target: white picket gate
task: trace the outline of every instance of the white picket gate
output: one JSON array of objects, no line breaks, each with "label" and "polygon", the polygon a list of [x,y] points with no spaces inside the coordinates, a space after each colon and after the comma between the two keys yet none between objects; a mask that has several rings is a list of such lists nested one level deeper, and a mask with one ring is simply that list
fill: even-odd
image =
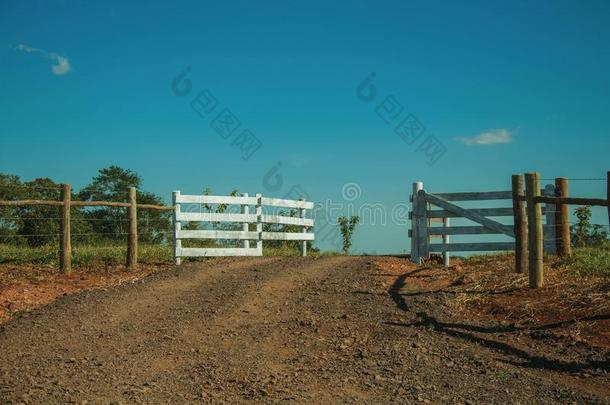
[{"label": "white picket gate", "polygon": [[[308,232],[308,228],[313,228],[314,220],[306,217],[306,212],[315,206],[312,202],[262,197],[261,193],[251,198],[247,193],[237,196],[183,195],[178,191],[173,191],[174,215],[174,256],[176,264],[180,264],[182,257],[231,256],[263,256],[263,240],[294,240],[301,241],[301,255],[306,257],[307,249],[307,241],[314,240],[314,232]],[[241,247],[220,248],[214,247],[199,248],[195,247],[182,247],[182,239],[241,240]],[[201,222],[218,223],[225,222],[242,224],[242,230],[182,230],[182,222]],[[240,213],[218,213],[202,212],[203,204],[218,204],[237,205],[241,206]],[[263,224],[280,224],[302,226],[302,232],[269,232],[263,231]],[[264,207],[279,207],[299,210],[299,217],[284,216],[275,214],[267,214],[263,212]],[[199,212],[182,212],[181,204],[199,205]],[[250,230],[250,224],[256,224],[256,230]],[[255,247],[250,247],[250,241],[255,241]],[[250,213],[250,206],[254,206],[254,213]]]}]

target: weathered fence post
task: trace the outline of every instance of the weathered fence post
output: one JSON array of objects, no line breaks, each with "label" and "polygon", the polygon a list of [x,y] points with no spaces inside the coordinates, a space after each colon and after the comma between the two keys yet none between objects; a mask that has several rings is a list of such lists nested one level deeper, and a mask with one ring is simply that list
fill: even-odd
[{"label": "weathered fence post", "polygon": [[411,217],[411,262],[418,264],[421,264],[421,257],[419,251],[419,245],[418,222],[418,192],[423,189],[423,182],[414,182],[412,185],[412,191],[411,200],[412,204]]},{"label": "weathered fence post", "polygon": [[129,201],[130,206],[128,207],[129,219],[129,225],[128,244],[126,265],[130,269],[135,269],[137,266],[137,247],[138,243],[137,218],[137,191],[135,187],[129,187]]},{"label": "weathered fence post", "polygon": [[180,191],[173,191],[172,198],[174,209],[174,260],[176,265],[181,265],[181,259],[180,255],[181,251],[181,240],[179,237],[179,233],[181,229],[181,224],[178,218],[180,211],[180,205],[178,201],[180,195]]},{"label": "weathered fence post", "polygon": [[529,272],[529,282],[530,288],[537,288],[543,286],[543,237],[541,205],[533,199],[540,196],[540,177],[539,173],[525,173],[527,210],[528,218],[528,236],[529,258],[528,262]]},{"label": "weathered fence post", "polygon": [[[242,204],[241,207],[241,213],[246,215],[249,214],[249,208],[248,204]],[[249,240],[243,238],[242,243],[242,248],[249,248],[250,244]],[[242,224],[242,231],[247,232],[249,231],[249,224],[247,221]],[[242,193],[242,197],[249,197],[249,193]]]},{"label": "weathered fence post", "polygon": [[[544,247],[544,251],[553,254],[557,254],[558,235],[556,231],[556,214],[558,205],[551,203],[545,203],[545,213],[546,223],[543,227]],[[552,184],[547,184],[543,191],[543,195],[550,197],[556,197],[556,187]]]},{"label": "weathered fence post", "polygon": [[421,262],[421,258],[429,258],[429,246],[428,223],[427,213],[428,209],[428,203],[425,190],[422,189],[417,192],[418,197],[417,198],[417,223],[418,245],[418,253],[420,257],[420,264]]},{"label": "weathered fence post", "polygon": [[[448,251],[444,251],[443,254],[444,263],[444,267],[449,267],[450,265],[450,252]],[[447,234],[443,234],[443,245],[445,245],[449,244],[450,240],[450,236]],[[444,218],[443,219],[443,227],[447,228],[448,227],[450,226],[450,218],[446,217]]]},{"label": "weathered fence post", "polygon": [[71,185],[67,184],[62,184],[61,190],[62,208],[62,215],[60,225],[60,271],[67,274],[71,273],[72,269],[71,262],[72,257],[71,242],[71,223],[70,219],[71,207]]},{"label": "weathered fence post", "polygon": [[[307,241],[302,239],[301,244],[301,256],[305,257],[307,254]],[[306,216],[306,209],[302,208],[299,209],[300,217],[303,220]],[[307,233],[307,227],[303,225],[302,230],[303,233]],[[306,201],[302,198],[298,200],[304,203]]]},{"label": "weathered fence post", "polygon": [[[556,204],[557,210],[555,219],[557,242],[557,253],[561,256],[571,256],[571,243],[569,219],[569,204]],[[568,178],[559,177],[555,179],[555,187],[556,197],[568,197],[569,192],[568,187]]]},{"label": "weathered fence post", "polygon": [[262,234],[263,230],[262,219],[262,196],[259,192],[255,196],[257,201],[255,209],[255,213],[257,218],[256,227],[257,237],[256,244],[256,248],[262,256]]},{"label": "weathered fence post", "polygon": [[528,251],[527,242],[528,236],[527,232],[526,213],[525,202],[520,198],[524,196],[523,189],[523,176],[516,174],[512,176],[512,193],[513,205],[514,223],[515,245],[515,271],[518,273],[524,273],[528,262]]}]

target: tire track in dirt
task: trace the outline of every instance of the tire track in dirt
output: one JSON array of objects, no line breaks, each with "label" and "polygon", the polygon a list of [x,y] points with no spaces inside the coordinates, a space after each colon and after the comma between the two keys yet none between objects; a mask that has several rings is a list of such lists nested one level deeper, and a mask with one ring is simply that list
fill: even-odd
[{"label": "tire track in dirt", "polygon": [[443,299],[438,295],[403,296],[400,289],[410,282],[401,271],[390,271],[371,257],[338,257],[310,258],[258,258],[217,260],[184,266],[137,282],[69,297],[0,326],[0,403],[116,402],[139,403],[229,403],[290,401],[300,403],[511,403],[607,403],[606,399],[585,387],[565,387],[549,378],[547,373],[511,363],[501,353],[419,322],[418,312],[445,319]]},{"label": "tire track in dirt", "polygon": [[[39,315],[31,315],[34,319],[26,323],[33,327],[31,336],[45,328],[39,339],[33,338],[30,348],[7,358],[8,362],[17,362],[17,357],[25,355],[23,363],[16,371],[36,369],[35,363],[40,362],[54,368],[52,379],[49,375],[31,379],[36,387],[59,383],[62,389],[52,393],[62,400],[86,393],[95,398],[110,401],[126,397],[135,400],[141,395],[156,390],[160,400],[173,400],[180,398],[170,394],[180,379],[171,382],[167,377],[177,369],[190,369],[212,352],[230,353],[235,347],[232,337],[234,328],[250,328],[257,310],[294,292],[300,278],[315,278],[336,261],[345,261],[345,258],[322,259],[319,263],[306,267],[296,259],[276,259],[265,258],[205,265],[200,268],[186,269],[139,283],[102,292],[85,293],[83,297],[72,297],[49,307]],[[24,383],[15,393],[26,391],[26,398],[34,398],[45,392],[28,389]],[[62,316],[52,315],[58,308],[70,312]],[[10,340],[10,326],[3,336]],[[237,361],[234,366],[243,366]],[[117,396],[117,390],[124,392]]]},{"label": "tire track in dirt", "polygon": [[[151,369],[146,359],[166,359],[174,354],[172,348],[176,328],[191,327],[193,317],[213,316],[216,309],[206,305],[196,306],[203,300],[218,306],[228,301],[225,289],[228,275],[237,274],[244,276],[256,266],[266,266],[280,259],[263,258],[254,260],[221,260],[201,265],[192,265],[167,274],[153,276],[140,282],[103,291],[84,293],[61,300],[28,316],[15,336],[11,336],[12,323],[6,324],[4,333],[0,337],[0,343],[3,347],[16,346],[16,351],[7,354],[4,360],[9,363],[20,364],[16,370],[35,370],[39,363],[54,368],[52,377],[43,375],[24,381],[43,388],[48,382],[65,384],[63,392],[68,395],[73,391],[87,391],[95,393],[94,397],[112,399],[113,395],[107,396],[93,384],[83,384],[82,380],[74,379],[75,374],[90,375],[90,382],[96,382],[100,375],[107,378],[112,393],[121,380],[118,376],[129,376],[127,382],[135,384],[160,370]],[[28,346],[20,345],[25,330],[27,336]],[[21,391],[32,391],[23,385]],[[238,285],[234,283],[231,287],[236,290]]]},{"label": "tire track in dirt", "polygon": [[[295,316],[300,316],[302,311],[303,291],[309,283],[315,285],[330,276],[338,267],[354,261],[356,259],[345,257],[332,257],[309,261],[305,267],[300,260],[291,260],[286,268],[286,262],[278,263],[278,269],[267,269],[273,276],[254,286],[249,286],[238,306],[216,318],[205,337],[212,351],[206,351],[206,355],[217,356],[221,361],[214,363],[214,367],[224,375],[241,394],[229,399],[238,400],[242,397],[264,397],[270,394],[268,385],[272,382],[274,394],[288,394],[285,399],[295,399],[294,393],[290,394],[295,389],[285,378],[294,372],[291,364],[294,359],[307,354],[289,344],[290,339],[294,337],[285,325],[293,323]],[[298,391],[307,391],[303,383]],[[192,336],[193,330],[187,330],[188,335]],[[280,375],[285,381],[277,381]]]}]

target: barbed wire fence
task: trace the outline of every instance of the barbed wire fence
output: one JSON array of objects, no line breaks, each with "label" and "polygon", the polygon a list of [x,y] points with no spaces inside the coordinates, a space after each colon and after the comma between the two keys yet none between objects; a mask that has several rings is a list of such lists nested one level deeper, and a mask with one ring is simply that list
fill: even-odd
[{"label": "barbed wire fence", "polygon": [[[563,239],[555,231],[555,222],[560,213],[559,206],[551,204],[546,204],[546,214],[543,215],[544,220],[543,231],[545,251],[552,253],[557,253],[557,248]],[[598,233],[600,240],[605,235],[606,239],[610,233],[610,208],[595,206],[588,206],[593,214],[597,213],[598,221],[602,221],[606,210],[608,215],[608,222],[604,223],[593,221],[589,224],[591,231]],[[599,177],[571,177],[566,179],[570,184],[577,183],[577,185],[584,184],[594,184],[596,185],[606,183],[606,199],[610,199],[610,171],[607,178]],[[574,227],[579,225],[579,221],[575,220],[575,211],[571,211],[568,222],[566,221],[570,228],[570,234],[574,233]],[[545,185],[556,194],[557,190],[552,188],[554,183]],[[548,181],[555,182],[556,178],[542,178],[541,181]],[[578,189],[578,187],[573,187],[569,194],[574,194],[573,189]],[[570,243],[574,244],[573,239]],[[544,187],[542,191],[544,195]]]},{"label": "barbed wire fence", "polygon": [[[73,194],[69,185],[49,186],[33,184],[0,184],[0,263],[17,263],[54,264],[59,262],[62,272],[70,272],[73,255],[79,264],[83,256],[104,261],[112,260],[118,264],[124,256],[127,267],[135,268],[137,264],[138,240],[144,242],[144,252],[148,251],[149,245],[158,247],[159,252],[153,252],[159,261],[171,262],[171,251],[172,227],[169,212],[173,210],[172,206],[136,203],[137,193],[134,188],[113,195],[113,200],[126,198],[122,201],[84,201],[72,200],[78,193]],[[100,196],[107,195],[108,190],[86,187],[86,191],[93,199],[95,191]],[[160,212],[151,216],[150,211]]]}]

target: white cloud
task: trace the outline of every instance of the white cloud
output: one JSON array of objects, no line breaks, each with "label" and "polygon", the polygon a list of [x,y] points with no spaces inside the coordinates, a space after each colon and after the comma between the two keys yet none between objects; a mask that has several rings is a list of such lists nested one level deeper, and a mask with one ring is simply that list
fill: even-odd
[{"label": "white cloud", "polygon": [[456,140],[470,146],[471,145],[484,145],[501,144],[505,144],[513,142],[514,138],[515,131],[511,131],[506,129],[494,129],[482,133],[477,136],[473,137],[462,137],[456,138]]},{"label": "white cloud", "polygon": [[46,58],[51,60],[54,62],[51,67],[52,73],[55,75],[64,75],[71,71],[72,69],[68,58],[60,55],[54,52],[48,52],[42,49],[32,47],[28,45],[23,44],[19,44],[13,48],[19,51],[30,53],[38,53],[42,55]]},{"label": "white cloud", "polygon": [[52,66],[52,72],[56,75],[63,75],[67,73],[72,70],[69,60],[67,57],[63,57],[55,54],[51,54],[55,60],[56,64]]},{"label": "white cloud", "polygon": [[27,45],[21,44],[20,44],[15,47],[16,51],[17,50],[23,51],[29,53],[35,52],[38,53],[45,53],[45,51],[41,49],[31,47]]}]

